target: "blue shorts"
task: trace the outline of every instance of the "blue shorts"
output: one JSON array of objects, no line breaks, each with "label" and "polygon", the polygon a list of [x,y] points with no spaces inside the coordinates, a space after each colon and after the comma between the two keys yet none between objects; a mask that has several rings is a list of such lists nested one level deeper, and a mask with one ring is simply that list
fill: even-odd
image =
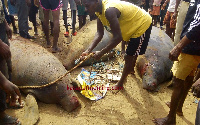
[{"label": "blue shorts", "polygon": [[43,9],[46,10],[50,10],[55,11],[61,8],[62,6],[62,0],[40,0],[40,4]]},{"label": "blue shorts", "polygon": [[144,34],[137,38],[131,38],[129,42],[126,50],[126,54],[130,56],[142,55],[146,53],[145,52],[147,48],[151,32],[152,27],[152,23],[149,28],[148,28]]}]

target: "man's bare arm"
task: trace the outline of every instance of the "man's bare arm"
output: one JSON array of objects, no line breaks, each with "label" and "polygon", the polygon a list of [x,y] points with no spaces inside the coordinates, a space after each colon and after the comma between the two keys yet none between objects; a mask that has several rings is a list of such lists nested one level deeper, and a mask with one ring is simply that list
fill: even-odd
[{"label": "man's bare arm", "polygon": [[115,47],[123,40],[122,37],[120,26],[118,18],[120,17],[120,11],[117,9],[112,7],[112,8],[107,9],[105,15],[106,13],[106,17],[109,22],[111,30],[113,37],[109,43],[106,47],[102,49],[102,53],[104,54],[106,53]]}]

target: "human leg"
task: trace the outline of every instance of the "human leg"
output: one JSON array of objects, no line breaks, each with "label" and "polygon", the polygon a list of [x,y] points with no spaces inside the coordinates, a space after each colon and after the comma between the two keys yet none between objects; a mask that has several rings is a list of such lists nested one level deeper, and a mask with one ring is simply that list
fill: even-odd
[{"label": "human leg", "polygon": [[15,20],[13,15],[10,15],[11,22],[13,27],[13,31],[16,35],[18,32],[15,24]]},{"label": "human leg", "polygon": [[72,10],[72,33],[75,37],[76,33],[75,29],[76,19],[76,10]]},{"label": "human leg", "polygon": [[[180,112],[182,112],[182,106],[192,83],[192,77],[190,77],[193,72],[193,71],[197,66],[200,60],[200,56],[196,56],[187,54],[181,53],[178,58],[179,61],[175,61],[173,66],[172,68],[173,76],[174,76],[172,81],[173,83],[174,89],[171,97],[170,110],[168,115],[164,118],[158,118],[153,120],[154,123],[157,124],[161,125],[168,124],[176,124],[176,115],[177,111]],[[184,82],[188,84],[185,86]]]},{"label": "human leg", "polygon": [[33,22],[31,23],[33,23],[35,35],[38,35],[37,25],[36,18],[36,14],[35,12],[33,16],[34,16]]},{"label": "human leg", "polygon": [[79,31],[83,26],[83,16],[81,15],[78,16],[79,22]]},{"label": "human leg", "polygon": [[166,15],[165,15],[163,23],[166,24],[166,34],[170,37],[171,37],[170,34],[170,13],[171,12],[167,11]]},{"label": "human leg", "polygon": [[63,10],[63,18],[66,30],[66,32],[69,32],[67,22],[67,10]]},{"label": "human leg", "polygon": [[155,14],[154,26],[158,27],[157,26],[158,16],[156,15]]},{"label": "human leg", "polygon": [[152,20],[153,18],[153,26],[156,26],[157,22],[157,16],[155,15],[154,14]]},{"label": "human leg", "polygon": [[83,15],[83,27],[86,23],[86,15]]},{"label": "human leg", "polygon": [[132,72],[134,72],[135,63],[137,59],[137,56],[132,56],[126,55],[124,56],[125,64],[123,70],[122,75],[120,79],[116,85],[115,84],[115,88],[123,87],[123,85],[129,73],[130,74]]},{"label": "human leg", "polygon": [[73,0],[69,0],[71,12],[72,17],[71,15],[72,21],[72,35],[75,36],[76,36],[77,32],[75,31],[76,17],[76,10],[77,10],[75,1]]},{"label": "human leg", "polygon": [[175,28],[171,28],[172,30],[172,34],[171,38],[174,43],[175,30]]},{"label": "human leg", "polygon": [[51,33],[51,35],[53,35],[54,23],[50,21]]},{"label": "human leg", "polygon": [[158,118],[153,120],[154,123],[160,125],[176,124],[176,111],[179,101],[181,97],[181,94],[183,90],[183,86],[184,80],[179,79],[175,77],[173,77],[174,90],[173,91],[171,98],[170,109],[169,113],[166,117],[162,118]]},{"label": "human leg", "polygon": [[47,47],[50,47],[51,45],[51,44],[49,36],[49,10],[43,10],[44,15],[43,28],[46,38],[47,43]]},{"label": "human leg", "polygon": [[65,37],[69,37],[69,31],[67,21],[67,12],[69,0],[64,0],[62,1],[63,3],[62,9],[63,13],[63,18],[66,31],[65,31],[64,35]]},{"label": "human leg", "polygon": [[59,9],[55,11],[52,11],[53,17],[53,21],[54,25],[53,32],[54,37],[53,38],[53,45],[52,49],[53,51],[51,52],[57,52],[61,51],[60,48],[59,49],[57,45],[59,34],[60,29],[59,22],[60,9]]},{"label": "human leg", "polygon": [[182,112],[183,105],[189,91],[193,84],[193,78],[195,77],[191,76],[188,76],[185,81],[184,84],[184,90],[183,90],[181,95],[183,95],[181,97],[176,111],[178,115],[182,116],[183,114],[183,110]]},{"label": "human leg", "polygon": [[31,38],[35,38],[31,36],[30,36],[28,32],[28,7],[25,1],[26,0],[17,0],[16,5],[17,10],[18,14],[18,24],[20,36],[22,36],[22,37],[30,39]]},{"label": "human leg", "polygon": [[127,47],[126,54],[124,57],[125,61],[125,65],[122,73],[122,76],[119,81],[115,86],[115,88],[122,87],[126,78],[127,78],[128,74],[132,72],[134,73],[134,69],[135,65],[138,55],[142,55],[145,54],[146,48],[147,48],[150,36],[152,27],[152,23],[150,26],[143,35],[137,38],[131,38]]},{"label": "human leg", "polygon": [[170,36],[173,41],[174,41],[175,32],[176,26],[176,19],[173,18],[173,16],[174,12],[171,12],[170,15],[170,32],[171,36]]}]

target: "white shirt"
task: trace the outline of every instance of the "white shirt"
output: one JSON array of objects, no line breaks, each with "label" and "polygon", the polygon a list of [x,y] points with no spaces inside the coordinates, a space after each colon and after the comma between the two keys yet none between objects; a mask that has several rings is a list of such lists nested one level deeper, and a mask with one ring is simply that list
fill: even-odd
[{"label": "white shirt", "polygon": [[168,9],[169,12],[174,12],[175,10],[176,0],[170,0],[169,6]]}]

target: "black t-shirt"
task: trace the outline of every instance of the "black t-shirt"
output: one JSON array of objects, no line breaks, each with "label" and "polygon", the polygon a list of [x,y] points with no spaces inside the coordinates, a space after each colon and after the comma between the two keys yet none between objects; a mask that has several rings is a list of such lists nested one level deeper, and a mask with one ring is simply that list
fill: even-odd
[{"label": "black t-shirt", "polygon": [[[200,5],[200,0],[191,0],[189,8],[183,25],[183,29],[181,35],[181,40],[185,35],[191,40],[192,40],[194,41],[188,44],[188,45],[183,48],[182,52],[188,54],[192,55],[196,55],[200,56],[200,25],[198,25],[198,22],[200,20],[196,20],[196,19],[200,18],[200,15],[198,14],[196,14],[197,6],[199,3]],[[197,23],[195,24],[191,24],[192,21],[194,23],[196,21]],[[199,7],[198,9],[200,9]],[[198,11],[197,13],[199,13]]]}]

